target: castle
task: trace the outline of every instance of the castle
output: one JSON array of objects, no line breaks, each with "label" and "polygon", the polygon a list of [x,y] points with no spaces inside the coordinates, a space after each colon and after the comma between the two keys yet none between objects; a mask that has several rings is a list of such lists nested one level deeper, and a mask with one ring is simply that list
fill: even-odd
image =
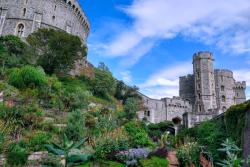
[{"label": "castle", "polygon": [[74,35],[79,36],[82,41],[85,42],[88,36],[90,28],[89,22],[77,0],[0,0],[0,36],[8,35],[12,34],[23,38],[27,37],[29,34],[41,28],[51,28],[65,31]]},{"label": "castle", "polygon": [[214,69],[213,63],[214,59],[212,53],[208,52],[198,52],[193,55],[193,73],[186,76],[181,76],[179,79],[179,97],[167,98],[163,98],[159,100],[150,98],[142,94],[141,95],[144,102],[145,110],[138,112],[138,116],[140,119],[147,118],[147,120],[153,123],[161,122],[167,120],[172,121],[176,121],[180,122],[187,127],[191,127],[205,120],[211,119],[220,114],[225,112],[230,106],[244,102],[246,99],[245,91],[246,87],[246,82],[237,82],[233,77],[233,72],[229,70],[223,69]]}]

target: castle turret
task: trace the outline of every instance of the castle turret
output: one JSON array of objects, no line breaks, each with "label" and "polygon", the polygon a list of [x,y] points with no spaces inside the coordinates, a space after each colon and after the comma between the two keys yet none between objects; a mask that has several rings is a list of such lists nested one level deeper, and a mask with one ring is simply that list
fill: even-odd
[{"label": "castle turret", "polygon": [[246,88],[246,82],[244,81],[242,82],[236,82],[234,87],[235,97],[235,103],[238,104],[242,103],[246,101],[246,96],[245,92]]},{"label": "castle turret", "polygon": [[193,59],[193,67],[195,82],[195,103],[194,110],[195,112],[204,113],[214,113],[217,108],[215,89],[214,70],[213,63],[214,59],[212,53],[208,52],[199,52],[194,54]]},{"label": "castle turret", "polygon": [[218,109],[219,114],[224,112],[232,105],[236,104],[235,101],[235,95],[233,87],[234,87],[235,83],[235,81],[233,77],[233,72],[229,70],[225,69],[216,69],[215,72],[216,93],[216,97]]}]

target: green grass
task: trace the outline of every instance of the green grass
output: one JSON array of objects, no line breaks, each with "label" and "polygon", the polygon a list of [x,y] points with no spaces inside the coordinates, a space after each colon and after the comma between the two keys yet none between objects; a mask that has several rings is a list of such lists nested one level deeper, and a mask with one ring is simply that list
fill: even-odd
[{"label": "green grass", "polygon": [[[104,166],[106,167],[125,167],[125,165],[117,162],[111,161],[101,161],[102,166],[106,165]],[[89,162],[83,165],[79,166],[76,167],[92,167],[93,166],[93,162]]]},{"label": "green grass", "polygon": [[140,163],[142,167],[168,167],[169,165],[169,163],[167,159],[163,158],[155,157],[151,157],[150,159],[146,159],[140,160]]}]

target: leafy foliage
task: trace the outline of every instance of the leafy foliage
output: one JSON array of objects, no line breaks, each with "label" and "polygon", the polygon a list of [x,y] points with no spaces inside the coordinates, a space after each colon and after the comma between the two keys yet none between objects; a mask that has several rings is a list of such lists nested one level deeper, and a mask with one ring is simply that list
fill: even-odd
[{"label": "leafy foliage", "polygon": [[7,153],[7,164],[13,166],[24,166],[27,162],[28,158],[28,154],[25,149],[20,147],[17,143],[12,143],[14,144],[10,145]]},{"label": "leafy foliage", "polygon": [[80,39],[77,37],[62,31],[58,31],[51,29],[39,29],[38,31],[28,36],[27,41],[33,49],[38,58],[37,65],[39,65],[43,67],[46,73],[50,74],[55,73],[60,73],[69,71],[73,66],[75,61],[80,58],[86,56],[86,49],[85,45],[82,44]]},{"label": "leafy foliage", "polygon": [[95,69],[95,76],[91,83],[92,87],[92,92],[93,90],[94,95],[108,99],[110,98],[110,96],[114,95],[116,86],[116,81],[113,77],[112,74],[106,66],[102,63],[101,63],[98,68]]},{"label": "leafy foliage", "polygon": [[95,141],[95,145],[94,148],[96,152],[95,154],[97,158],[102,159],[106,159],[113,153],[124,150],[127,150],[129,146],[128,138],[126,133],[125,133],[123,129],[117,129],[111,132],[108,132],[102,135]]},{"label": "leafy foliage", "polygon": [[191,164],[198,165],[199,165],[200,161],[199,163],[199,158],[200,150],[199,146],[197,142],[191,142],[184,144],[184,145],[177,149],[177,154],[176,154],[178,159],[181,166],[190,166]]},{"label": "leafy foliage", "polygon": [[45,74],[41,68],[37,68],[30,66],[23,66],[25,67],[11,69],[9,75],[9,84],[14,86],[18,88],[36,87],[40,87],[46,85],[47,83],[48,82]]},{"label": "leafy foliage", "polygon": [[66,129],[65,128],[65,133],[69,139],[70,140],[74,141],[78,141],[82,138],[83,138],[85,130],[84,122],[84,118],[82,113],[78,110],[77,110],[73,112],[72,112],[68,118],[68,121]]},{"label": "leafy foliage", "polygon": [[125,129],[127,132],[129,136],[131,144],[134,147],[139,147],[148,146],[152,145],[152,143],[148,135],[144,129],[142,128],[141,127],[139,122],[132,121],[125,124]]},{"label": "leafy foliage", "polygon": [[239,158],[237,154],[240,153],[241,149],[238,148],[235,144],[235,143],[227,139],[226,141],[225,141],[220,145],[224,148],[218,149],[218,150],[222,152],[226,153],[226,155],[227,159],[224,160],[219,163],[216,163],[220,166],[225,167],[241,167],[244,161],[240,158]]},{"label": "leafy foliage", "polygon": [[125,103],[124,109],[125,115],[125,117],[127,120],[131,120],[137,117],[135,116],[137,115],[136,112],[139,111],[139,103],[138,99],[134,98],[128,98]]},{"label": "leafy foliage", "polygon": [[140,163],[141,167],[164,167],[168,166],[169,162],[165,159],[167,158],[163,158],[155,157],[154,156],[149,159],[144,159],[140,160]]},{"label": "leafy foliage", "polygon": [[84,162],[88,161],[91,157],[90,155],[85,155],[81,154],[75,155],[70,155],[70,152],[74,149],[78,149],[83,145],[86,140],[87,139],[83,139],[78,142],[74,143],[75,142],[70,141],[66,135],[67,134],[64,134],[63,141],[62,145],[54,144],[56,143],[49,145],[45,145],[45,148],[51,153],[57,155],[64,155],[66,160],[65,167],[68,167],[71,163],[71,165],[75,163],[76,162]]}]

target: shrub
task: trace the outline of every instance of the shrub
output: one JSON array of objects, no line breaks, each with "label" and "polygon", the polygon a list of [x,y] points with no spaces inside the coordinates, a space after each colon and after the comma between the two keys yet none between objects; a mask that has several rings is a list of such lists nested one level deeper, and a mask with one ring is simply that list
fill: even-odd
[{"label": "shrub", "polygon": [[9,146],[7,153],[6,160],[7,158],[7,164],[13,166],[23,166],[27,163],[28,159],[28,155],[25,149],[21,147],[16,143],[14,143],[10,145]]},{"label": "shrub", "polygon": [[188,166],[192,164],[197,165],[199,165],[199,158],[200,150],[199,146],[197,142],[190,142],[186,144],[185,144],[179,148],[177,150],[177,157],[181,166]]},{"label": "shrub", "polygon": [[144,129],[140,127],[140,124],[141,123],[132,121],[126,124],[125,125],[125,129],[129,136],[131,145],[134,147],[139,147],[148,146],[152,145],[152,143],[149,137],[148,136],[148,135]]},{"label": "shrub", "polygon": [[149,154],[149,150],[143,148],[140,148],[136,149],[130,149],[127,151],[122,151],[118,152],[115,156],[117,160],[121,162],[126,163],[127,167],[128,166],[134,165],[134,166],[138,164],[138,160],[143,158],[147,158]]},{"label": "shrub", "polygon": [[170,126],[172,129],[173,125],[173,122],[167,121],[163,121],[165,122],[162,122],[155,124],[152,123],[147,126],[147,131],[150,137],[154,138],[154,137],[159,139],[164,132],[166,132],[166,131]]},{"label": "shrub", "polygon": [[98,68],[95,69],[95,77],[92,81],[91,86],[92,84],[92,91],[94,94],[94,95],[108,99],[110,98],[110,95],[114,95],[116,87],[116,81],[112,75],[112,74],[104,64],[100,64]]},{"label": "shrub", "polygon": [[169,163],[166,159],[167,158],[152,157],[149,159],[144,159],[140,160],[140,163],[141,167],[167,167]]},{"label": "shrub", "polygon": [[51,135],[46,132],[38,132],[35,134],[29,139],[28,144],[29,150],[34,151],[39,151],[44,150],[44,144],[48,144],[50,141],[52,137]]},{"label": "shrub", "polygon": [[119,151],[126,150],[127,150],[129,146],[128,139],[127,135],[125,131],[121,129],[117,129],[111,132],[107,132],[106,134],[104,134],[101,136],[96,140],[94,150],[95,148],[96,153],[95,153],[97,158],[104,159],[110,158],[111,154],[113,154]]},{"label": "shrub", "polygon": [[79,111],[78,110],[73,112],[69,115],[68,119],[67,126],[65,130],[65,133],[70,140],[74,141],[78,141],[83,138],[85,130],[85,126],[83,114]]},{"label": "shrub", "polygon": [[18,88],[36,87],[38,87],[43,86],[47,84],[47,79],[45,74],[41,68],[38,68],[30,66],[25,66],[21,68],[14,68],[10,70],[9,77],[9,84],[10,84]]}]

